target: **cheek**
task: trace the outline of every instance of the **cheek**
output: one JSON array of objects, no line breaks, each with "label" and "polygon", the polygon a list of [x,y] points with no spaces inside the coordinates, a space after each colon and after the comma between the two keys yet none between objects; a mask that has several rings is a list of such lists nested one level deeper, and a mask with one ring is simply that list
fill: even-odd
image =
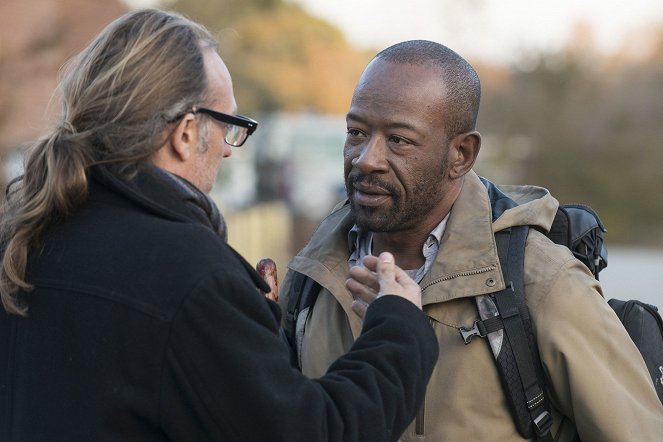
[{"label": "cheek", "polygon": [[439,181],[439,169],[431,158],[410,157],[401,161],[393,161],[391,164],[391,170],[405,193],[410,194],[410,198],[419,195],[423,191],[430,188],[430,184]]},{"label": "cheek", "polygon": [[350,147],[347,143],[344,145],[343,152],[343,156],[344,160],[346,163],[350,161],[355,155],[354,150],[355,150],[351,145]]},{"label": "cheek", "polygon": [[356,156],[352,148],[345,147],[343,153],[344,168],[344,172],[346,177],[350,172],[352,168],[352,161]]},{"label": "cheek", "polygon": [[222,161],[224,157],[222,149],[218,148],[216,152],[212,161],[210,161],[211,165],[211,172],[215,175],[217,174],[221,166]]}]

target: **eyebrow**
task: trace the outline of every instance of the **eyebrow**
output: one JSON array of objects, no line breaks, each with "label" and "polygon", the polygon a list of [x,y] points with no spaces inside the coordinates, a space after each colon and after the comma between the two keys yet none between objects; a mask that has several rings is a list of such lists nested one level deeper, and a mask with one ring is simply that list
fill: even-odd
[{"label": "eyebrow", "polygon": [[[419,132],[418,128],[413,125],[403,121],[395,121],[387,123],[387,127],[391,129],[403,129],[410,130],[414,132]],[[346,115],[346,122],[350,120],[360,122],[358,123],[367,124],[367,120],[356,114],[357,113],[348,112]]]}]

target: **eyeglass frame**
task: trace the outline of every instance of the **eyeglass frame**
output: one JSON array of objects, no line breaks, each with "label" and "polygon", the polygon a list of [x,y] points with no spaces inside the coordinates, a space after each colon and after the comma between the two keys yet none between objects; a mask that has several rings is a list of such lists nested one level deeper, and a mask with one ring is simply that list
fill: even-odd
[{"label": "eyeglass frame", "polygon": [[224,137],[224,141],[228,144],[234,147],[240,147],[245,143],[249,136],[253,134],[257,128],[258,122],[248,117],[241,115],[230,115],[202,107],[195,107],[177,117],[172,121],[176,121],[178,120],[188,113],[192,113],[196,114],[199,113],[207,115],[220,122],[237,126],[244,128],[247,130],[245,138],[238,144],[234,144],[227,141],[227,136]]}]

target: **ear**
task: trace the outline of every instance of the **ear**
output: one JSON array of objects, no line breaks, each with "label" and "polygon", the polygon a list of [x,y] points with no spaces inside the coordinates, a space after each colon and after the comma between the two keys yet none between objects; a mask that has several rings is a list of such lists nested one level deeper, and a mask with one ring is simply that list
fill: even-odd
[{"label": "ear", "polygon": [[161,145],[149,159],[155,165],[178,175],[184,176],[190,166],[189,160],[194,153],[197,146],[198,139],[197,122],[193,113],[188,113],[177,122],[175,127],[167,127],[164,131]]},{"label": "ear", "polygon": [[460,178],[471,170],[475,162],[479,152],[481,143],[481,137],[480,133],[476,131],[472,131],[457,136],[451,141],[449,151],[450,158],[449,169],[449,175],[451,179]]},{"label": "ear", "polygon": [[187,113],[179,122],[174,130],[168,138],[167,143],[171,150],[171,154],[174,155],[175,159],[184,162],[186,162],[194,153],[198,143],[198,123],[193,113]]}]

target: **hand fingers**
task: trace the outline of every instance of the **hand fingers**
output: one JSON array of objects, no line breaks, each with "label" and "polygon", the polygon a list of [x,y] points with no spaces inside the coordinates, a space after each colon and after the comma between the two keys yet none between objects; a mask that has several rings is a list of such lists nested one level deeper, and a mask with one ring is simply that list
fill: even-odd
[{"label": "hand fingers", "polygon": [[362,259],[363,266],[370,270],[370,271],[375,272],[377,269],[379,258],[375,256],[369,255],[368,255],[363,258]]},{"label": "hand fingers", "polygon": [[346,288],[353,294],[353,298],[361,298],[368,301],[370,300],[364,298],[376,297],[378,293],[376,289],[375,291],[372,287],[365,284],[350,277],[346,282]]},{"label": "hand fingers", "polygon": [[[346,282],[346,286],[351,293],[354,299],[351,308],[359,317],[363,319],[369,304],[376,298],[379,288],[379,283],[376,274],[367,268],[361,266],[357,266],[350,269],[350,277]],[[374,266],[375,262],[368,265]]]},{"label": "hand fingers", "polygon": [[366,303],[370,304],[373,300],[377,298],[378,294],[376,290],[372,287],[353,278],[349,278],[346,282],[346,287],[351,293],[354,299],[358,299]]},{"label": "hand fingers", "polygon": [[350,278],[373,289],[377,293],[379,290],[379,283],[378,278],[376,273],[366,268],[360,266],[356,266],[350,269]]},{"label": "hand fingers", "polygon": [[262,258],[256,265],[256,269],[261,276],[270,287],[270,292],[264,292],[260,290],[261,294],[270,299],[278,303],[278,283],[276,262],[269,258]]},{"label": "hand fingers", "polygon": [[382,252],[379,257],[367,256],[363,258],[364,267],[360,266],[354,267],[350,270],[351,277],[346,282],[346,286],[355,299],[352,304],[352,310],[362,318],[371,302],[381,295],[396,295],[408,300],[421,309],[422,305],[420,287],[406,272],[396,265],[393,255],[388,252]]},{"label": "hand fingers", "polygon": [[353,301],[351,305],[351,309],[362,319],[363,319],[367,310],[369,304],[359,299],[357,299]]}]

